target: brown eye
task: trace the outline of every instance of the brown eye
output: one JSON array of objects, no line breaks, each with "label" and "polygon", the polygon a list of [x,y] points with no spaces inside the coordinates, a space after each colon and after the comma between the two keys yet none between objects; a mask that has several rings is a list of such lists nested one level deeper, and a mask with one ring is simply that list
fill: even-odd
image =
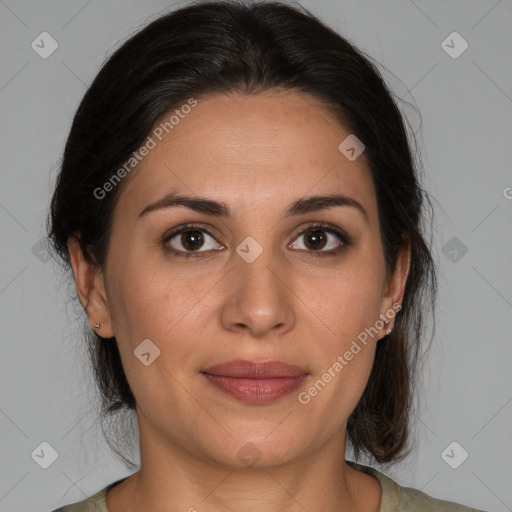
[{"label": "brown eye", "polygon": [[187,257],[194,255],[203,255],[212,250],[224,249],[207,230],[194,226],[183,226],[175,230],[163,237],[163,244],[174,254]]},{"label": "brown eye", "polygon": [[315,231],[310,231],[304,235],[305,244],[309,249],[316,250],[322,249],[327,243],[327,238],[322,230],[313,230]]},{"label": "brown eye", "polygon": [[298,238],[291,244],[291,248],[303,250],[310,253],[318,253],[318,255],[335,255],[345,248],[352,245],[352,239],[342,231],[334,228],[329,223],[310,226],[299,233]]},{"label": "brown eye", "polygon": [[201,231],[195,230],[185,231],[181,233],[180,241],[183,247],[187,250],[194,251],[201,247],[204,242],[204,237]]}]

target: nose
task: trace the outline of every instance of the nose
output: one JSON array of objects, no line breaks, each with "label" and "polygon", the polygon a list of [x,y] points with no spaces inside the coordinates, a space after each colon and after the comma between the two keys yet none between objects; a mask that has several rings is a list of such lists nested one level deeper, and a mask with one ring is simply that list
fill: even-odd
[{"label": "nose", "polygon": [[234,266],[225,285],[225,299],[222,304],[221,319],[224,328],[231,331],[247,331],[253,338],[261,338],[272,332],[283,334],[294,327],[296,320],[294,303],[297,299],[294,295],[289,264],[277,258],[270,250],[265,250],[253,261],[249,263],[237,254],[233,256]]}]

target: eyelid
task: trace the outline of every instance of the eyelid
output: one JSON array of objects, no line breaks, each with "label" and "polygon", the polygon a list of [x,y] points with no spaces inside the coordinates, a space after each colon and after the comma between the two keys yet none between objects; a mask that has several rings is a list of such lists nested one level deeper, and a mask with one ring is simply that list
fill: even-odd
[{"label": "eyelid", "polygon": [[[212,234],[209,229],[205,227],[200,223],[187,223],[174,228],[173,228],[165,233],[162,237],[161,241],[163,245],[167,245],[168,242],[176,236],[188,231],[200,231],[206,234],[212,238],[218,245],[224,245],[217,240],[217,235]],[[169,250],[174,253],[178,253],[185,256],[189,255],[200,254],[205,254],[211,251],[188,251],[178,250],[171,247],[170,246]]]},{"label": "eyelid", "polygon": [[[341,228],[333,224],[326,222],[317,222],[313,221],[299,231],[295,236],[288,246],[301,236],[316,229],[325,231],[337,237],[340,243],[341,247],[336,249],[324,251],[320,250],[316,251],[312,250],[308,251],[300,250],[313,255],[334,255],[339,253],[343,248],[350,247],[353,243],[353,239]],[[162,244],[165,245],[174,237],[184,232],[196,230],[201,231],[208,235],[220,245],[224,245],[218,241],[217,237],[200,223],[188,223],[174,228],[165,233],[162,238]],[[188,251],[178,250],[171,247],[167,249],[173,253],[185,257],[206,255],[213,250],[200,251]],[[215,251],[221,249],[212,249]]]},{"label": "eyelid", "polygon": [[353,245],[353,238],[347,234],[345,230],[335,225],[328,222],[312,222],[298,233],[294,239],[294,241],[305,234],[316,229],[324,231],[337,237],[342,247],[340,248],[324,251],[320,250],[316,251],[304,251],[309,254],[328,255],[335,255],[339,253],[344,249]]}]

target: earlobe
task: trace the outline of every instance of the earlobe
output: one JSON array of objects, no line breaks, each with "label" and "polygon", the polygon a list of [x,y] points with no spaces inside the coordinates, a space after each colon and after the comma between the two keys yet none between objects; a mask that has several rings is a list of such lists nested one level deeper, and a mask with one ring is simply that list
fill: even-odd
[{"label": "earlobe", "polygon": [[110,338],[114,336],[110,316],[108,301],[105,288],[104,279],[104,275],[100,268],[87,260],[82,250],[79,240],[77,236],[70,236],[68,239],[68,249],[76,288],[79,299],[89,319],[90,325],[98,335],[104,338]]}]

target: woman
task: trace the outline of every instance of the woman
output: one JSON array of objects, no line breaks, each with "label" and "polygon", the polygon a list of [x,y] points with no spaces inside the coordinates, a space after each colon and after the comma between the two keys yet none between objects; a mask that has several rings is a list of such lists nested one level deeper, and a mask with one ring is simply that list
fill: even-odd
[{"label": "woman", "polygon": [[400,461],[407,453],[410,414],[425,308],[433,306],[436,284],[434,264],[419,227],[426,195],[420,188],[401,115],[375,68],[357,49],[306,12],[277,3],[245,4],[217,2],[195,4],[157,19],[125,43],[102,68],[79,107],[70,132],[52,203],[49,230],[56,251],[72,269],[77,293],[94,333],[92,356],[105,414],[121,409],[136,410],[140,439],[140,471],[112,484],[82,502],[58,509],[63,512],[93,510],[113,512],[254,510],[261,511],[464,511],[473,510],[402,486],[374,468],[345,460],[346,445],[380,463]]}]

